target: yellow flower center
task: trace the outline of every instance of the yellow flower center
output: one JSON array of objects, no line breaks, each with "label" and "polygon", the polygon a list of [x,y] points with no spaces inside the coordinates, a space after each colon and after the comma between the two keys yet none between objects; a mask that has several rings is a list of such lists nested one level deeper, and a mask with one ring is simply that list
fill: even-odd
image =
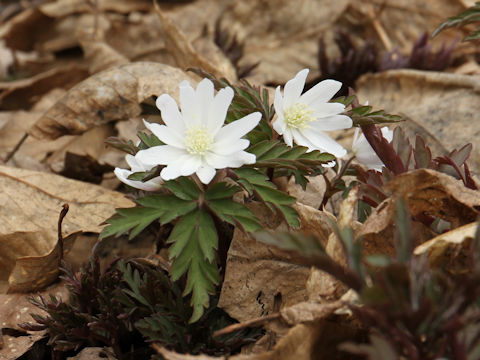
[{"label": "yellow flower center", "polygon": [[204,125],[197,125],[186,130],[185,137],[185,145],[186,149],[190,154],[199,155],[204,155],[211,147],[213,143],[213,138]]},{"label": "yellow flower center", "polygon": [[308,123],[313,121],[316,119],[312,116],[314,111],[302,103],[295,103],[294,105],[286,109],[284,112],[285,121],[288,127],[297,129],[301,130],[308,127]]}]

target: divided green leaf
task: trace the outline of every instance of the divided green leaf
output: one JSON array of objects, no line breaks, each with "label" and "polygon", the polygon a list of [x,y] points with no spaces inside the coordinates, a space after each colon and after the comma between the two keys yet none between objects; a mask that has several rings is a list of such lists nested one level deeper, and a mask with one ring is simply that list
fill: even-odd
[{"label": "divided green leaf", "polygon": [[276,189],[274,184],[270,182],[267,176],[258,170],[251,168],[242,168],[234,170],[238,178],[237,182],[245,188],[245,189],[250,195],[255,196],[264,203],[274,212],[278,211],[290,227],[296,227],[300,226],[299,214],[290,206],[295,202],[295,198],[283,192]]},{"label": "divided green leaf", "polygon": [[178,280],[182,275],[187,274],[187,284],[184,292],[184,296],[191,293],[191,304],[193,308],[193,312],[190,322],[195,322],[202,316],[204,309],[208,307],[209,303],[209,295],[215,293],[215,287],[219,282],[219,275],[214,255],[218,245],[218,237],[212,216],[202,209],[197,209],[197,211],[193,211],[182,217],[175,226],[167,242],[172,244],[169,249],[169,256],[173,260],[170,272],[173,281]]},{"label": "divided green leaf", "polygon": [[100,239],[106,238],[110,236],[119,236],[125,233],[129,233],[129,239],[132,239],[154,221],[159,220],[162,224],[167,223],[176,218],[192,211],[197,207],[197,202],[184,200],[172,195],[161,194],[159,195],[149,195],[137,200],[139,206],[131,208],[121,208],[116,210],[116,214],[106,221],[107,225],[100,235]]}]

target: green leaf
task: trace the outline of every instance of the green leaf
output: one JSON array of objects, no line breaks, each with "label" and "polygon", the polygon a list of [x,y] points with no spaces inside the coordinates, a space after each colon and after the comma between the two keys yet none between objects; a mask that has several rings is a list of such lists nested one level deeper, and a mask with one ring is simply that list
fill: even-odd
[{"label": "green leaf", "polygon": [[145,182],[157,177],[160,176],[160,166],[156,166],[151,169],[147,171],[143,172],[135,172],[128,176],[129,180]]},{"label": "green leaf", "polygon": [[155,220],[159,220],[163,223],[169,222],[178,217],[188,213],[197,207],[196,202],[183,200],[171,195],[162,194],[160,195],[149,195],[136,201],[140,206],[129,208],[121,208],[116,210],[116,214],[106,221],[108,224],[103,230],[100,235],[100,239],[112,236],[118,237],[124,233],[129,233],[129,239],[133,238],[137,235]]},{"label": "green leaf", "polygon": [[207,200],[211,200],[227,198],[231,198],[233,195],[241,190],[242,189],[238,186],[228,184],[225,182],[221,182],[215,184],[208,189],[205,194],[205,199]]},{"label": "green leaf", "polygon": [[270,182],[267,176],[258,170],[250,168],[241,168],[234,170],[239,179],[236,181],[241,185],[252,195],[255,195],[258,199],[264,203],[273,211],[279,211],[282,216],[289,226],[294,227],[300,226],[299,214],[290,206],[295,202],[295,198],[279,190],[277,190],[274,184]]},{"label": "green leaf", "polygon": [[335,159],[334,155],[327,153],[322,153],[318,150],[307,152],[308,148],[300,146],[289,147],[283,142],[275,140],[265,140],[250,147],[248,151],[256,155],[256,163],[251,167],[260,168],[270,168],[274,169],[274,177],[294,175],[297,182],[306,185],[308,181],[305,176],[319,174],[324,172],[323,165]]},{"label": "green leaf", "polygon": [[389,114],[383,110],[371,111],[373,107],[369,106],[358,106],[351,109],[346,113],[352,120],[354,126],[358,126],[374,124],[394,123],[399,122],[404,120],[401,116],[397,115]]},{"label": "green leaf", "polygon": [[139,145],[139,150],[141,150],[156,146],[165,145],[162,141],[157,138],[154,134],[149,134],[144,132],[138,131],[137,135],[141,141]]},{"label": "green leaf", "polygon": [[238,203],[231,199],[219,199],[215,200],[208,201],[207,205],[212,211],[217,216],[222,220],[227,222],[233,225],[237,225],[241,227],[244,231],[249,232],[254,232],[262,228],[261,224],[258,221],[254,214],[243,204]]},{"label": "green leaf", "polygon": [[170,235],[168,242],[172,244],[169,250],[169,256],[173,260],[170,272],[173,281],[178,280],[182,275],[187,274],[187,282],[184,294],[185,296],[191,293],[191,304],[193,308],[193,314],[189,322],[196,322],[202,315],[204,310],[209,304],[209,295],[215,293],[215,285],[219,283],[219,276],[217,266],[214,257],[215,251],[218,245],[218,237],[213,220],[208,212],[198,208],[197,211],[193,211],[181,218]]},{"label": "green leaf", "polygon": [[181,177],[175,180],[169,181],[164,183],[163,187],[169,190],[176,196],[181,199],[186,200],[196,200],[199,198],[201,191],[192,179],[188,177]]},{"label": "green leaf", "polygon": [[[457,27],[461,27],[472,23],[476,23],[480,22],[480,2],[476,2],[475,5],[468,8],[464,11],[457,15],[449,18],[444,22],[439,25],[435,30],[431,36],[434,37],[444,30],[448,28]],[[480,28],[478,28],[463,39],[465,40],[475,40],[480,38]]]},{"label": "green leaf", "polygon": [[130,140],[126,141],[116,137],[108,137],[105,141],[107,144],[117,149],[125,152],[131,155],[135,155],[137,153],[138,149],[135,145],[132,140]]}]

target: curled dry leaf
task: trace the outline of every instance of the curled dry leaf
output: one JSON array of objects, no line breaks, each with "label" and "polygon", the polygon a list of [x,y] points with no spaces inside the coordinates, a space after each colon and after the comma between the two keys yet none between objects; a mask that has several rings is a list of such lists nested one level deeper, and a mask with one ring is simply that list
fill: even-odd
[{"label": "curled dry leaf", "polygon": [[208,72],[213,74],[218,78],[225,77],[231,81],[236,80],[236,73],[232,64],[225,58],[215,64],[211,63],[199,53],[194,48],[190,42],[178,27],[173,22],[157,5],[155,9],[161,21],[165,36],[166,48],[175,60],[178,67],[185,69],[192,67],[200,68]]},{"label": "curled dry leaf", "polygon": [[280,311],[282,319],[287,322],[291,326],[296,325],[302,323],[312,322],[324,319],[330,315],[343,306],[343,302],[335,302],[322,304],[310,302],[305,302],[299,303],[289,307],[285,308]]},{"label": "curled dry leaf", "polygon": [[414,254],[418,256],[426,254],[429,260],[430,265],[436,267],[441,267],[449,270],[453,272],[461,270],[468,267],[464,263],[465,259],[468,259],[467,252],[471,251],[471,243],[475,236],[477,230],[478,222],[462,226],[453,230],[440,235],[422,244],[415,248]]},{"label": "curled dry leaf", "polygon": [[33,334],[26,334],[21,336],[17,336],[4,334],[1,338],[2,344],[3,342],[3,347],[0,347],[0,359],[5,360],[15,360],[22,357],[26,353],[30,350],[35,343],[40,340],[44,337],[44,332]]},{"label": "curled dry leaf", "polygon": [[75,86],[40,118],[29,131],[31,135],[39,139],[55,139],[62,135],[71,134],[81,134],[94,127],[116,120],[124,120],[141,115],[141,103],[153,96],[159,96],[165,93],[178,94],[178,84],[184,80],[192,80],[189,75],[181,70],[163,64],[147,62],[138,62],[110,69],[94,75]]},{"label": "curled dry leaf", "polygon": [[57,224],[59,213],[64,203],[69,203],[70,211],[63,223],[63,231],[65,239],[78,232],[100,232],[102,228],[101,223],[113,214],[115,208],[133,206],[132,202],[119,193],[96,186],[68,179],[55,175],[26,170],[0,166],[0,218],[5,219],[0,226],[0,280],[5,282],[8,278],[10,287],[9,291],[30,291],[46,285],[47,280],[55,279],[58,272],[58,260],[60,256],[57,241]]},{"label": "curled dry leaf", "polygon": [[87,77],[88,73],[86,69],[77,65],[68,65],[66,66],[59,66],[52,69],[29,78],[19,80],[0,83],[0,104],[3,110],[22,109],[30,108],[35,102],[39,96],[42,96],[51,90],[57,88],[61,88],[68,89]]},{"label": "curled dry leaf", "polygon": [[103,40],[95,39],[89,36],[84,36],[79,40],[83,50],[85,58],[89,65],[89,70],[90,74],[94,74],[112,67],[128,64],[130,61],[123,55],[118,52]]},{"label": "curled dry leaf", "polygon": [[[391,113],[401,113],[415,121],[406,124],[411,129],[408,134],[413,142],[415,133],[429,132],[439,139],[443,146],[449,150],[458,149],[470,142],[474,142],[474,150],[467,163],[473,172],[480,173],[480,154],[478,150],[480,134],[480,127],[475,119],[480,110],[480,97],[479,93],[480,81],[477,77],[455,74],[410,70],[394,70],[385,72],[363,76],[357,83],[357,91],[361,101],[367,100],[371,103]],[[433,156],[445,155],[442,153],[435,153],[435,147]],[[427,146],[431,143],[427,141]]]},{"label": "curled dry leaf", "polygon": [[[46,312],[45,312],[29,302],[25,294],[0,294],[0,328],[5,329],[12,329],[22,331],[26,331],[19,327],[19,324],[32,321],[31,313],[36,313],[42,315],[46,315]],[[56,298],[68,299],[68,291],[63,282],[60,282],[49,288],[39,292],[43,297],[47,298],[51,295],[58,297]]]},{"label": "curled dry leaf", "polygon": [[87,347],[82,350],[75,356],[69,358],[69,360],[115,360],[117,359],[114,355],[113,349],[109,347],[108,348],[96,347]]},{"label": "curled dry leaf", "polygon": [[346,341],[356,335],[356,331],[343,326],[327,322],[318,321],[310,324],[300,324],[292,327],[286,335],[278,341],[271,351],[258,354],[227,356],[216,357],[204,355],[200,355],[196,356],[176,353],[159,346],[154,346],[155,350],[167,360],[219,360],[221,359],[240,360],[324,360],[338,358],[338,353],[336,346],[339,342]]},{"label": "curled dry leaf", "polygon": [[32,7],[21,12],[4,23],[0,25],[0,38],[4,39],[7,46],[12,49],[27,51],[33,50],[37,44],[45,35],[45,30],[50,28],[54,25],[55,20],[40,12],[38,8]]},{"label": "curled dry leaf", "polygon": [[[315,268],[311,268],[306,287],[309,301],[323,303],[327,303],[338,299],[347,291],[347,287],[337,279],[321,270]],[[351,228],[356,232],[360,225],[355,219],[357,210],[358,194],[358,188],[354,187],[350,191],[347,198],[340,205],[339,214],[337,224],[340,228],[347,227]],[[334,261],[345,267],[347,266],[347,259],[346,259],[343,245],[335,232],[331,232],[325,245],[325,251]]]},{"label": "curled dry leaf", "polygon": [[[346,21],[351,24],[350,29],[360,26],[358,24],[364,24],[364,32],[354,31],[348,31],[362,34],[363,39],[369,37],[373,37],[384,49],[389,50],[399,49],[404,52],[410,51],[412,44],[426,31],[433,31],[446,17],[453,16],[461,12],[464,8],[456,0],[438,0],[433,3],[423,1],[411,0],[384,0],[380,2],[373,0],[355,1],[351,2],[352,9],[346,14]],[[439,43],[463,37],[461,29],[453,29],[448,32],[441,33],[438,39]],[[390,25],[395,23],[395,27]]]},{"label": "curled dry leaf", "polygon": [[[219,307],[223,308],[229,315],[240,321],[245,321],[273,312],[276,298],[281,300],[281,306],[289,306],[306,300],[307,296],[305,285],[309,272],[309,267],[300,265],[300,260],[294,254],[276,249],[256,241],[236,228],[228,254],[225,278],[219,301]],[[300,231],[316,235],[325,245],[331,230],[328,221],[332,216],[305,205],[299,204],[294,207],[300,215],[301,223]],[[255,203],[251,205],[251,210],[255,213],[265,227],[277,231],[287,231],[287,227],[263,205]]]},{"label": "curled dry leaf", "polygon": [[293,77],[299,69],[307,67],[313,69],[317,67],[317,60],[318,40],[322,33],[332,27],[351,1],[347,0],[340,0],[333,2],[329,0],[306,0],[299,2],[285,0],[269,1],[246,0],[232,2],[222,15],[223,23],[228,24],[232,34],[237,34],[240,41],[245,43],[245,55],[240,65],[260,62],[251,81],[258,84],[272,83],[284,83]]},{"label": "curled dry leaf", "polygon": [[[398,176],[386,185],[386,189],[390,192],[391,196],[381,203],[372,213],[360,229],[357,235],[362,236],[367,254],[373,254],[384,253],[393,255],[394,249],[393,239],[394,235],[394,223],[396,208],[396,198],[404,198],[411,214],[415,216],[423,213],[438,217],[451,223],[452,230],[456,228],[474,221],[480,212],[480,192],[468,189],[458,180],[448,175],[427,169],[419,169],[414,171]],[[419,222],[413,222],[412,226],[418,240],[415,246],[435,237],[435,233]]]},{"label": "curled dry leaf", "polygon": [[149,0],[98,0],[95,2],[95,6],[91,5],[86,0],[59,0],[47,3],[41,6],[39,10],[46,15],[54,18],[63,17],[74,14],[85,12],[99,11],[100,12],[115,12],[125,14],[136,11],[147,11],[151,9],[153,3]]}]

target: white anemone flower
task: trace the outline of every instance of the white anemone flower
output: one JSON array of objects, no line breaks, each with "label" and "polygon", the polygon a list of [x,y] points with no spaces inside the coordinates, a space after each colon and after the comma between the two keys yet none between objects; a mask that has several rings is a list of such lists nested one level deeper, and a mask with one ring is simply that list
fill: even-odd
[{"label": "white anemone flower", "polygon": [[[367,167],[374,170],[381,171],[383,165],[384,165],[367,140],[364,134],[360,134],[360,130],[358,127],[355,132],[352,144],[352,151],[358,161],[363,164]],[[386,127],[381,128],[382,136],[390,142],[393,140],[393,131]]]},{"label": "white anemone flower", "polygon": [[299,145],[307,147],[309,151],[318,150],[330,153],[337,157],[343,157],[347,151],[339,144],[328,136],[324,131],[329,131],[348,128],[352,127],[352,121],[347,115],[340,115],[345,109],[344,104],[327,102],[341,89],[342,83],[331,79],[322,81],[303,94],[302,93],[309,70],[304,68],[295,77],[286,83],[282,97],[280,86],[276,89],[274,104],[277,118],[272,126],[278,134],[282,135],[286,144],[292,146],[293,141]]},{"label": "white anemone flower", "polygon": [[195,173],[203,184],[208,184],[216,174],[216,169],[231,168],[236,168],[246,164],[253,164],[256,160],[255,155],[244,151],[249,145],[249,140],[241,138],[256,127],[261,118],[261,113],[255,112],[224,126],[227,112],[235,93],[229,86],[222,89],[214,96],[214,84],[208,79],[203,79],[198,85],[196,91],[186,80],[180,84],[180,99],[181,113],[173,97],[165,94],[157,98],[156,105],[160,110],[165,125],[145,122],[146,127],[166,145],[155,146],[138,152],[136,156],[137,160],[149,166],[160,165],[167,165],[161,172],[161,177],[165,180],[171,180],[181,176],[188,176]]},{"label": "white anemone flower", "polygon": [[124,169],[120,168],[115,168],[114,172],[118,179],[122,182],[132,187],[147,191],[154,191],[158,190],[163,182],[163,180],[159,177],[154,178],[145,182],[140,181],[136,181],[128,179],[129,176],[135,172],[143,172],[151,170],[154,166],[147,166],[137,160],[133,155],[127,154],[125,158],[126,162],[130,166],[131,170]]}]

